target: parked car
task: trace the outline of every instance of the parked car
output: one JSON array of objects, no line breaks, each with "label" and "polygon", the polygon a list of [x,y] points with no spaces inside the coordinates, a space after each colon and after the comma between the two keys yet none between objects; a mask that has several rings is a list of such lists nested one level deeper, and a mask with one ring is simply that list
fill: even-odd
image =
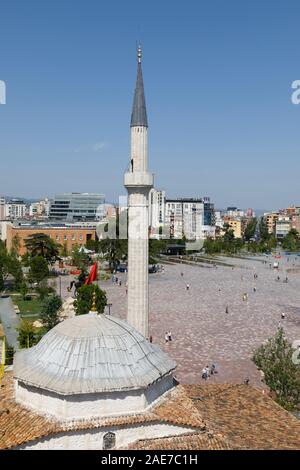
[{"label": "parked car", "polygon": [[126,272],[127,270],[127,265],[125,264],[120,264],[116,267],[116,271],[119,272]]}]

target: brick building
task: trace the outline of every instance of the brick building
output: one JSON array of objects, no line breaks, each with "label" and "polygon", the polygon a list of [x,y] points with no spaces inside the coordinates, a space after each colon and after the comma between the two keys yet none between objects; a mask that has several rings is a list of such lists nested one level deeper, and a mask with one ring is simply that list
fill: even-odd
[{"label": "brick building", "polygon": [[68,253],[73,249],[75,245],[84,246],[88,240],[96,240],[96,225],[64,224],[43,224],[31,225],[23,223],[18,224],[8,224],[7,227],[6,242],[8,251],[10,251],[12,246],[14,236],[19,236],[20,246],[19,254],[21,255],[25,254],[26,250],[24,241],[30,236],[38,233],[42,233],[50,236],[51,239],[62,246],[66,246]]}]

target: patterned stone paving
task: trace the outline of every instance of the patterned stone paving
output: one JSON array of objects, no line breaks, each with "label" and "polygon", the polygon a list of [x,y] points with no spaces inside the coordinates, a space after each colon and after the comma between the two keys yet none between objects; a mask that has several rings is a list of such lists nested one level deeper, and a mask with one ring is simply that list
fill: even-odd
[{"label": "patterned stone paving", "polygon": [[[260,260],[228,260],[236,267],[201,267],[182,264],[165,265],[165,273],[150,274],[150,333],[153,338],[153,342],[169,353],[177,361],[178,367],[176,376],[183,383],[200,383],[202,367],[216,363],[219,372],[206,382],[242,382],[248,376],[252,385],[263,386],[259,373],[250,359],[253,349],[275,333],[280,323],[291,340],[300,339],[300,268],[300,257],[280,258],[279,273],[269,266],[269,262],[273,263],[274,258],[270,256],[265,264]],[[118,274],[123,286],[118,286],[110,281],[101,282],[101,287],[107,291],[108,301],[112,303],[112,314],[122,318],[126,317],[126,300],[125,274]],[[166,344],[164,338],[165,332],[172,330],[173,341]],[[242,299],[244,293],[248,294],[247,302]],[[281,320],[282,311],[286,314],[285,320]],[[287,274],[289,279],[288,283],[283,282]],[[190,291],[186,290],[186,283],[190,284]],[[287,273],[286,268],[292,268],[293,272]],[[276,281],[279,274],[281,281]],[[255,272],[259,278],[254,279]]]}]

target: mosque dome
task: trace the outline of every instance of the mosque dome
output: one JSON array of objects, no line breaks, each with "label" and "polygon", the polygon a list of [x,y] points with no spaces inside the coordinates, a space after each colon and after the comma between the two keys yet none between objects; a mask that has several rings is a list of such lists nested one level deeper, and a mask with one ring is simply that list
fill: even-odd
[{"label": "mosque dome", "polygon": [[17,381],[26,385],[62,395],[72,395],[144,389],[167,376],[175,369],[176,363],[157,347],[150,343],[134,328],[126,322],[112,316],[91,312],[85,315],[79,315],[61,322],[44,336],[36,346],[17,352],[15,356],[14,367],[14,376]]}]

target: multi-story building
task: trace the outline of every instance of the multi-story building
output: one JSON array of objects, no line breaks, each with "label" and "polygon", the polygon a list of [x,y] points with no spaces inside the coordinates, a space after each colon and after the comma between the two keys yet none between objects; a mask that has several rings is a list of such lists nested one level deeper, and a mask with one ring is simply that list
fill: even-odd
[{"label": "multi-story building", "polygon": [[223,219],[224,225],[227,224],[233,231],[234,237],[237,238],[241,238],[242,236],[242,220],[239,218],[230,216],[226,215],[228,216],[224,216]]},{"label": "multi-story building", "polygon": [[45,199],[38,202],[35,202],[30,205],[29,210],[29,216],[33,218],[46,218],[49,216],[50,202],[48,198],[45,198]]},{"label": "multi-story building", "polygon": [[300,235],[300,213],[296,213],[291,216],[291,228],[297,230],[297,231]]},{"label": "multi-story building", "polygon": [[25,217],[27,213],[27,209],[26,205],[23,200],[15,199],[11,199],[10,201],[5,204],[5,217],[10,219],[12,220],[17,219],[21,219]]},{"label": "multi-story building", "polygon": [[87,193],[65,193],[62,195],[57,195],[51,203],[49,214],[49,218],[53,220],[77,221],[86,220],[101,220],[105,215],[104,211],[105,197],[103,194]]},{"label": "multi-story building", "polygon": [[204,225],[204,204],[202,199],[184,198],[180,198],[178,199],[167,199],[165,205],[165,224],[170,227],[170,238],[183,238],[183,236],[190,240],[203,238],[202,226]]},{"label": "multi-story building", "polygon": [[291,230],[292,226],[291,218],[287,216],[279,216],[278,220],[276,222],[275,232],[276,236],[277,239],[281,239],[285,237],[289,232]]},{"label": "multi-story building", "polygon": [[203,222],[205,226],[215,226],[215,215],[214,204],[210,202],[210,198],[208,197],[204,197],[203,199],[204,211],[203,218]]},{"label": "multi-story building", "polygon": [[263,217],[265,222],[267,226],[268,232],[270,234],[275,234],[276,223],[279,217],[279,212],[272,212],[270,213],[265,213]]},{"label": "multi-story building", "polygon": [[6,215],[5,205],[6,203],[5,198],[0,196],[0,220],[1,220],[5,219]]},{"label": "multi-story building", "polygon": [[149,195],[149,226],[151,231],[150,236],[153,238],[159,238],[159,229],[164,227],[165,223],[165,206],[166,200],[165,191],[155,190],[157,189],[151,188]]},{"label": "multi-story building", "polygon": [[245,212],[242,210],[238,208],[233,206],[229,206],[227,209],[226,214],[227,216],[232,217],[243,217],[245,216]]},{"label": "multi-story building", "polygon": [[8,223],[6,229],[6,241],[7,249],[10,251],[13,242],[13,238],[17,235],[20,242],[19,254],[22,255],[26,253],[25,241],[28,237],[38,233],[42,233],[47,235],[58,244],[66,247],[67,251],[71,252],[75,245],[80,247],[85,245],[88,240],[96,240],[96,224],[88,223],[46,223],[38,222],[34,224],[27,221],[23,221],[21,222]]}]

